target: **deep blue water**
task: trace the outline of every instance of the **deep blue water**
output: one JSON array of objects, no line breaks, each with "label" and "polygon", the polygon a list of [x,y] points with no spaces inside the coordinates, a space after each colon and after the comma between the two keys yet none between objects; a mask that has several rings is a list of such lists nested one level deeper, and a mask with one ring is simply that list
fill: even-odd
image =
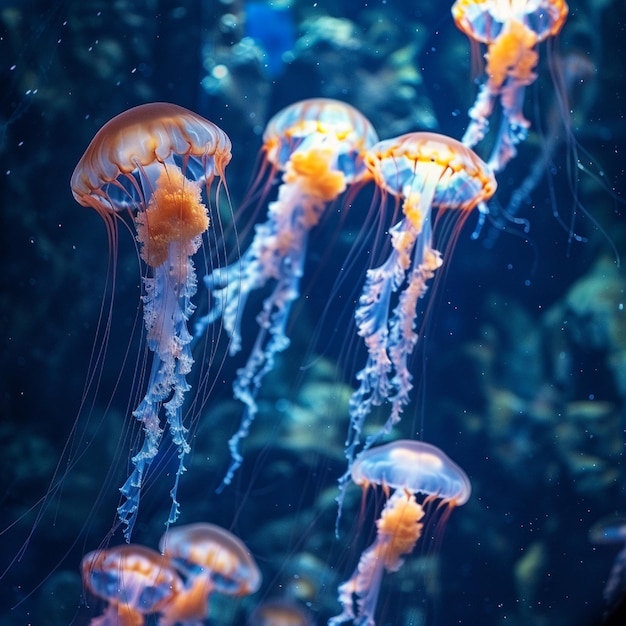
[{"label": "deep blue water", "polygon": [[[217,123],[233,140],[233,159],[226,172],[241,250],[251,243],[251,223],[261,221],[278,185],[244,203],[255,175],[264,125],[280,109],[303,98],[326,97],[347,101],[367,116],[382,139],[425,129],[461,139],[477,89],[467,38],[455,28],[447,4],[416,1],[291,3],[287,9],[260,11],[266,23],[245,26],[246,3],[93,2],[2,2],[0,8],[0,210],[2,218],[1,362],[0,549],[0,624],[85,625],[104,607],[81,586],[79,563],[85,552],[122,542],[120,528],[108,536],[138,431],[130,415],[145,389],[146,354],[141,315],[141,273],[129,219],[112,246],[101,216],[73,201],[68,179],[92,137],[107,120],[133,106],[158,100],[177,103]],[[532,127],[516,158],[501,172],[487,222],[474,239],[475,215],[457,231],[458,217],[446,215],[436,224],[435,241],[445,260],[419,310],[420,341],[410,362],[415,385],[403,419],[391,438],[423,439],[440,447],[466,471],[472,484],[472,499],[426,532],[399,572],[384,575],[376,624],[596,624],[604,613],[603,590],[620,544],[592,545],[588,532],[598,520],[626,510],[624,448],[626,381],[625,275],[617,262],[624,253],[624,71],[622,66],[624,10],[620,3],[570,2],[570,14],[558,39],[539,46],[538,80],[527,90],[524,109]],[[181,523],[207,521],[228,528],[247,544],[265,578],[259,592],[249,598],[212,598],[209,624],[241,624],[264,599],[287,596],[306,606],[318,625],[340,611],[336,586],[350,576],[375,534],[373,506],[382,504],[371,492],[363,508],[357,487],[348,491],[338,538],[334,537],[336,482],[344,470],[343,445],[348,425],[346,401],[366,355],[351,319],[367,270],[388,253],[392,206],[381,206],[371,184],[339,200],[311,233],[301,289],[287,328],[292,340],[259,394],[260,411],[244,450],[244,463],[231,486],[215,494],[228,465],[227,441],[238,425],[242,407],[232,400],[231,383],[243,358],[228,359],[223,334],[197,344],[187,410],[193,450],[180,486]],[[170,505],[168,493],[177,462],[167,440],[149,478],[133,540],[156,548]],[[567,56],[580,55],[596,69],[571,89],[570,135],[563,130],[553,68]],[[544,172],[511,221],[505,218],[510,199],[548,149]],[[226,251],[233,259],[238,253],[225,194],[221,195]],[[243,340],[250,346],[263,293],[251,296]],[[209,263],[225,262],[208,240],[203,248]],[[197,297],[198,314],[209,305],[201,284]],[[486,158],[489,146],[479,145],[476,152]]]}]

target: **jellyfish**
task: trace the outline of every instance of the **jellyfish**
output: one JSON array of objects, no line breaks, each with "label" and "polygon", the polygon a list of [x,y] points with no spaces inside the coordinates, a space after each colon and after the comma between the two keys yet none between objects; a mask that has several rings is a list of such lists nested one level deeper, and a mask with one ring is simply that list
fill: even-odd
[{"label": "jellyfish", "polygon": [[[343,612],[329,620],[328,626],[336,626],[350,621],[361,626],[374,626],[377,601],[384,571],[393,572],[398,571],[404,562],[403,557],[412,552],[422,533],[427,503],[437,500],[448,509],[467,503],[471,493],[471,484],[464,471],[435,446],[424,442],[407,440],[400,440],[367,450],[354,463],[351,474],[353,482],[365,489],[374,485],[380,486],[388,498],[376,523],[377,532],[376,539],[361,555],[359,562],[351,577],[339,586],[338,597]],[[419,502],[416,495],[421,495],[423,502]]]},{"label": "jellyfish", "polygon": [[181,578],[165,557],[153,550],[140,545],[130,544],[91,552],[83,557],[81,565],[83,583],[90,592],[108,603],[104,613],[90,621],[90,626],[140,626],[145,623],[144,616],[158,613],[170,603],[173,598],[183,590],[183,584]]},{"label": "jellyfish", "polygon": [[121,489],[123,500],[118,509],[119,520],[125,525],[124,535],[129,542],[137,515],[142,484],[146,471],[156,456],[166,423],[172,440],[177,448],[179,463],[171,493],[172,504],[167,523],[175,522],[179,511],[176,494],[180,476],[184,471],[184,459],[189,450],[182,414],[183,399],[190,386],[186,379],[193,365],[190,343],[192,339],[187,323],[195,307],[191,300],[196,291],[197,279],[192,258],[201,245],[202,236],[209,226],[209,218],[203,192],[209,202],[209,190],[216,175],[223,181],[225,168],[231,157],[231,144],[226,134],[211,122],[179,106],[165,103],[152,103],[133,108],[110,120],[95,136],[74,171],[71,181],[72,194],[79,204],[95,209],[105,220],[112,249],[117,245],[117,219],[127,212],[133,216],[141,255],[146,267],[143,277],[143,314],[147,335],[147,345],[153,356],[145,395],[132,414],[143,426],[143,445],[132,458],[134,469]]},{"label": "jellyfish", "polygon": [[262,579],[258,566],[246,546],[234,535],[221,527],[207,523],[197,523],[168,529],[159,542],[159,549],[182,576],[185,586],[183,592],[176,594],[168,604],[161,617],[160,626],[173,626],[178,623],[194,626],[208,617],[208,597],[214,592],[236,596],[242,596],[254,593],[259,589]]},{"label": "jellyfish", "polygon": [[590,541],[595,544],[604,545],[612,544],[621,545],[621,549],[616,556],[603,592],[607,616],[626,596],[626,515],[615,515],[601,520],[594,524],[589,533]]},{"label": "jellyfish", "polygon": [[[433,133],[412,133],[380,142],[366,152],[365,162],[383,193],[392,195],[401,203],[402,219],[390,229],[392,251],[383,265],[368,270],[355,315],[359,335],[364,339],[368,354],[365,366],[356,374],[359,385],[349,401],[350,427],[346,443],[347,471],[340,480],[339,515],[343,495],[358,448],[365,421],[373,407],[388,402],[390,406],[389,416],[383,426],[367,437],[363,450],[368,448],[390,432],[399,420],[412,388],[412,376],[407,362],[418,340],[416,329],[417,302],[425,295],[429,281],[443,262],[440,252],[433,247],[433,210],[458,209],[464,217],[476,206],[483,217],[487,210],[485,203],[495,192],[496,182],[491,170],[473,151],[454,139]],[[399,293],[393,311],[392,295]]]},{"label": "jellyfish", "polygon": [[366,173],[363,161],[364,152],[378,140],[370,123],[355,109],[342,102],[326,99],[310,99],[291,105],[274,116],[265,130],[263,152],[273,172],[282,171],[282,179],[277,199],[270,203],[266,222],[256,225],[252,244],[232,265],[218,268],[204,279],[215,300],[215,306],[196,327],[196,334],[201,335],[208,324],[221,317],[223,326],[230,338],[229,352],[233,356],[242,349],[241,327],[246,317],[246,304],[250,294],[267,286],[269,293],[256,317],[259,330],[244,366],[238,370],[233,386],[234,396],[244,404],[244,413],[238,430],[229,441],[231,463],[221,486],[229,484],[242,461],[240,443],[246,436],[258,410],[256,396],[266,374],[273,369],[276,354],[286,349],[290,341],[285,331],[292,304],[297,299],[305,258],[309,231],[319,222],[328,204],[336,200],[349,184],[359,181]]},{"label": "jellyfish", "polygon": [[539,58],[536,48],[539,43],[559,33],[568,14],[568,6],[564,0],[457,0],[452,7],[452,14],[457,27],[473,41],[487,45],[485,74],[486,78],[469,113],[470,121],[462,140],[466,146],[473,147],[483,140],[488,131],[496,100],[500,100],[502,119],[497,137],[488,162],[494,171],[500,171],[516,153],[516,145],[526,138],[530,124],[523,114],[524,95],[525,87],[533,83],[537,76],[535,71]]}]

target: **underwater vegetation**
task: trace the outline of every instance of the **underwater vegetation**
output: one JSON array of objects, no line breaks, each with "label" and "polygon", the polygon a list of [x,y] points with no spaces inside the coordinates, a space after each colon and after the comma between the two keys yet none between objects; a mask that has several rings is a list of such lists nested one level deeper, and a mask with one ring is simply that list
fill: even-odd
[{"label": "underwater vegetation", "polygon": [[626,340],[623,203],[624,96],[619,34],[626,17],[618,2],[467,0],[446,3],[325,1],[89,2],[0,3],[1,208],[3,225],[1,486],[0,529],[0,624],[120,626],[227,624],[570,624],[582,626],[612,619],[626,591],[624,567]]}]

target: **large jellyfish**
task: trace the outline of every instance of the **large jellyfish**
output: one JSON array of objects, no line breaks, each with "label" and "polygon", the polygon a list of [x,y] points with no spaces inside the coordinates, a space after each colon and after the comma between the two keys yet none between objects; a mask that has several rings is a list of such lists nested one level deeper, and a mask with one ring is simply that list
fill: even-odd
[{"label": "large jellyfish", "polygon": [[[408,403],[412,382],[408,362],[418,339],[416,328],[417,302],[426,292],[428,282],[443,262],[440,252],[433,247],[433,210],[457,209],[465,216],[476,206],[483,216],[487,211],[485,203],[495,192],[496,182],[492,172],[471,150],[454,139],[433,133],[413,133],[379,142],[366,153],[365,161],[379,187],[402,203],[402,219],[390,229],[392,251],[386,261],[378,267],[368,270],[355,315],[359,335],[364,339],[368,354],[366,366],[357,373],[359,386],[350,399],[350,429],[346,443],[347,470],[341,480],[340,506],[343,496],[343,489],[349,480],[351,467],[358,450],[365,421],[374,406],[390,402],[390,414],[384,425],[365,440],[364,449],[368,448],[387,434],[400,419],[403,408]],[[399,292],[393,311],[392,296]]]},{"label": "large jellyfish", "polygon": [[257,591],[261,584],[262,578],[256,562],[247,548],[236,536],[221,527],[207,523],[197,523],[168,529],[160,540],[159,549],[170,561],[184,579],[185,587],[183,591],[172,598],[160,622],[160,626],[173,626],[178,623],[191,624],[201,624],[208,616],[209,596],[214,592],[236,596],[248,595]]},{"label": "large jellyfish", "polygon": [[274,116],[265,130],[263,150],[273,172],[283,172],[277,199],[269,204],[267,220],[256,226],[252,243],[239,259],[229,266],[218,268],[204,279],[216,302],[215,306],[196,328],[196,334],[201,334],[208,324],[222,316],[223,326],[230,338],[230,354],[234,355],[242,349],[241,327],[246,316],[246,302],[251,293],[269,286],[269,294],[265,297],[261,311],[255,315],[259,330],[244,367],[239,369],[233,386],[234,395],[246,405],[239,429],[230,440],[231,463],[222,485],[229,484],[242,461],[240,443],[246,436],[258,410],[256,396],[264,377],[274,366],[275,355],[288,347],[289,341],[286,331],[291,306],[298,296],[309,232],[320,220],[328,204],[337,199],[347,186],[366,174],[362,156],[378,139],[370,123],[354,108],[344,103],[328,99],[310,99],[291,105]]},{"label": "large jellyfish", "polygon": [[457,0],[452,7],[452,14],[457,27],[472,40],[487,45],[485,74],[486,78],[469,113],[470,121],[462,140],[465,145],[472,147],[481,142],[487,133],[496,100],[500,101],[502,118],[497,137],[488,162],[494,171],[500,171],[516,153],[516,145],[525,139],[530,124],[523,114],[524,95],[525,87],[533,83],[537,76],[535,72],[539,57],[536,47],[539,43],[560,32],[568,13],[568,6],[564,0]]},{"label": "large jellyfish", "polygon": [[[398,571],[402,565],[404,556],[411,553],[422,533],[425,508],[428,502],[436,500],[449,508],[466,503],[471,493],[471,484],[465,472],[436,447],[422,441],[398,440],[369,450],[362,454],[353,465],[351,475],[354,483],[364,488],[374,485],[380,486],[388,498],[376,523],[377,533],[375,541],[362,553],[358,564],[351,577],[339,586],[338,599],[342,607],[342,612],[328,621],[329,626],[337,626],[349,621],[360,626],[374,626],[377,601],[384,571],[393,572]],[[424,496],[422,503],[418,502],[416,495]]]},{"label": "large jellyfish", "polygon": [[153,353],[152,364],[145,395],[132,414],[143,424],[143,446],[132,458],[134,469],[121,490],[124,500],[118,508],[119,519],[125,524],[124,534],[129,542],[137,515],[142,484],[146,471],[156,456],[165,426],[160,418],[163,409],[171,438],[178,450],[179,464],[171,491],[172,505],[167,524],[174,522],[178,516],[177,487],[189,446],[182,418],[182,407],[185,395],[190,387],[186,379],[193,365],[187,322],[195,307],[190,300],[196,291],[197,280],[192,257],[200,247],[203,234],[210,224],[205,202],[209,202],[209,189],[216,175],[223,180],[225,168],[231,157],[231,144],[226,134],[213,123],[179,106],[165,103],[152,103],[133,108],[112,119],[97,133],[75,169],[71,181],[72,194],[81,205],[93,208],[105,219],[112,249],[117,245],[117,219],[129,212],[134,218],[141,256],[146,265],[143,281],[143,310],[149,350]]}]

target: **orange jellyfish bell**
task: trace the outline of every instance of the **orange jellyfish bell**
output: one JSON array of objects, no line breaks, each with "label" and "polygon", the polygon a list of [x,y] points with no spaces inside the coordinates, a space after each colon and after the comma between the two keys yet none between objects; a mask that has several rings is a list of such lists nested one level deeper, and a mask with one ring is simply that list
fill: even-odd
[{"label": "orange jellyfish bell", "polygon": [[[378,138],[370,122],[358,110],[344,102],[325,98],[315,98],[294,103],[276,114],[268,123],[263,135],[266,158],[277,168],[288,173],[289,178],[294,179],[299,173],[311,183],[311,191],[316,195],[327,196],[330,200],[348,185],[364,176],[363,157],[366,149],[375,144]],[[320,177],[312,174],[326,171],[326,176]]]},{"label": "orange jellyfish bell", "polygon": [[144,616],[160,612],[184,588],[178,573],[168,564],[168,559],[155,551],[140,545],[131,544],[91,552],[83,557],[81,567],[83,583],[90,592],[108,603],[104,614],[92,620],[89,626],[142,626],[145,622]]},{"label": "orange jellyfish bell", "polygon": [[185,591],[177,595],[164,611],[160,626],[172,626],[177,623],[204,619],[208,618],[208,600],[211,593],[216,592],[229,595],[241,596],[251,594],[257,591],[261,585],[262,577],[255,560],[243,542],[227,530],[209,523],[198,523],[168,529],[159,542],[159,549],[182,575],[185,581]]},{"label": "orange jellyfish bell", "polygon": [[136,518],[144,475],[156,455],[165,426],[160,423],[162,407],[172,441],[178,448],[179,464],[171,494],[172,506],[167,524],[175,521],[178,515],[177,488],[189,447],[182,418],[182,407],[189,385],[185,379],[193,364],[190,345],[192,338],[186,325],[195,307],[191,300],[196,291],[197,280],[192,256],[199,248],[209,224],[210,187],[214,178],[224,179],[224,170],[231,157],[231,144],[226,134],[213,123],[177,105],[165,103],[152,103],[133,108],[112,119],[100,129],[75,168],[71,181],[72,194],[81,205],[94,208],[104,217],[112,250],[117,246],[117,220],[124,212],[134,216],[141,256],[147,266],[143,281],[143,308],[148,347],[154,354],[145,397],[132,413],[142,424],[144,433],[143,445],[133,457],[134,470],[121,489],[124,500],[118,509],[119,518],[125,525],[125,537],[129,541]]},{"label": "orange jellyfish bell", "polygon": [[97,133],[73,172],[70,185],[75,199],[81,205],[93,208],[104,215],[129,209],[136,211],[144,210],[151,195],[152,186],[146,183],[155,176],[146,178],[147,168],[157,165],[156,171],[160,174],[168,165],[175,164],[185,172],[189,167],[192,181],[209,186],[215,176],[224,177],[226,168],[231,158],[231,143],[228,137],[217,125],[178,105],[160,102],[144,104],[130,109],[109,120]]},{"label": "orange jellyfish bell", "polygon": [[489,163],[495,171],[500,171],[516,153],[516,145],[525,139],[530,124],[523,114],[524,93],[525,87],[533,83],[537,76],[535,72],[539,57],[536,48],[539,43],[560,32],[568,13],[568,6],[564,0],[457,0],[452,7],[452,14],[457,27],[471,39],[487,45],[485,74],[486,78],[472,107],[469,112],[470,122],[463,138],[463,144],[473,147],[485,137],[496,100],[500,100],[503,117]]},{"label": "orange jellyfish bell", "polygon": [[454,21],[458,28],[470,38],[485,44],[489,44],[495,41],[512,22],[518,22],[530,29],[535,35],[538,43],[550,37],[557,35],[562,28],[568,13],[568,4],[563,0],[456,0],[451,9]]},{"label": "orange jellyfish bell", "polygon": [[352,467],[352,480],[361,486],[380,485],[389,496],[376,523],[377,535],[374,543],[364,550],[351,577],[339,586],[338,599],[342,607],[342,612],[329,620],[328,626],[337,626],[349,621],[362,626],[374,626],[377,601],[384,571],[393,572],[399,570],[403,563],[403,557],[411,553],[421,536],[426,512],[416,496],[425,496],[425,501],[436,500],[449,507],[465,504],[471,495],[471,484],[464,471],[437,447],[420,441],[400,440],[385,445],[367,450],[361,454]]}]

